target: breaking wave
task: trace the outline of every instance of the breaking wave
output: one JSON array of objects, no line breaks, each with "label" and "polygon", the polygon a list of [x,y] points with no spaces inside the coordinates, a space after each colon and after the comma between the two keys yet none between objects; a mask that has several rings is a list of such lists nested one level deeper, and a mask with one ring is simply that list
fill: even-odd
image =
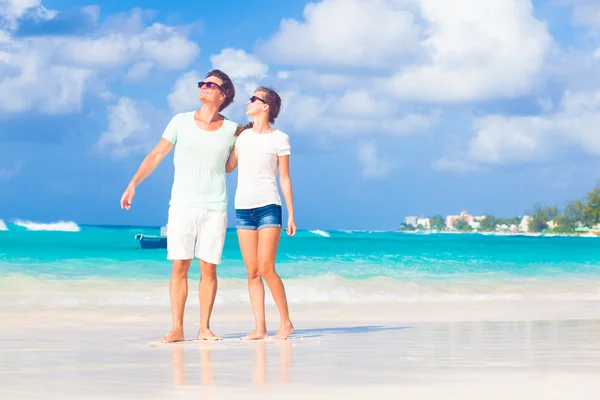
[{"label": "breaking wave", "polygon": [[52,223],[39,223],[30,221],[22,220],[16,220],[14,223],[15,225],[23,227],[31,231],[57,231],[74,232],[78,232],[82,229],[74,222],[70,221],[60,221]]}]

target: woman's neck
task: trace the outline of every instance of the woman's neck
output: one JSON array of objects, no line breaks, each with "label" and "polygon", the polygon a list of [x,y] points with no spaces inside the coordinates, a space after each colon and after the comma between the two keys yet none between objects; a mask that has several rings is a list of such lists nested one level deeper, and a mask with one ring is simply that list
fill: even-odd
[{"label": "woman's neck", "polygon": [[264,119],[260,118],[262,119],[255,119],[253,122],[253,127],[252,129],[255,133],[262,134],[271,132],[272,130],[267,119]]}]

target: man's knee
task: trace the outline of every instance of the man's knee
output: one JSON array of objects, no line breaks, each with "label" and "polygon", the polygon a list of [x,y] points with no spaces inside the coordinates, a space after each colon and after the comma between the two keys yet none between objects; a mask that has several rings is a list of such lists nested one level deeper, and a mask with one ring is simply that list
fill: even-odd
[{"label": "man's knee", "polygon": [[176,278],[186,278],[191,264],[191,260],[175,260],[173,261],[172,270],[172,276]]},{"label": "man's knee", "polygon": [[200,262],[200,266],[201,278],[211,280],[216,279],[217,275],[216,274],[216,266],[217,265],[208,263],[202,261]]}]

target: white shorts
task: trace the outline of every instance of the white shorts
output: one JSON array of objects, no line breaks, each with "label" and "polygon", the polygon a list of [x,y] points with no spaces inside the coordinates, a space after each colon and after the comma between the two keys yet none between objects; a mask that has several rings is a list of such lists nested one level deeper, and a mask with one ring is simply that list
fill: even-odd
[{"label": "white shorts", "polygon": [[227,227],[227,213],[223,211],[216,211],[198,207],[176,206],[170,206],[168,215],[167,232],[167,259],[172,260],[189,260],[195,257],[205,262],[220,265]]}]

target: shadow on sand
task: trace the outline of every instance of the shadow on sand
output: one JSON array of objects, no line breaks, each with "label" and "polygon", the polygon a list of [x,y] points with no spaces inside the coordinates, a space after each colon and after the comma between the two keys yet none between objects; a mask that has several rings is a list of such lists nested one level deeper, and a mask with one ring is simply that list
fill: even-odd
[{"label": "shadow on sand", "polygon": [[[364,326],[338,327],[310,328],[312,329],[296,329],[293,334],[289,337],[290,339],[301,338],[315,338],[335,334],[363,334],[408,329],[410,327],[402,326],[392,326],[370,325]],[[236,334],[226,335],[225,338],[234,338],[241,337],[247,334],[246,332],[242,334]],[[269,336],[271,337],[275,335],[276,331],[269,331]]]}]

